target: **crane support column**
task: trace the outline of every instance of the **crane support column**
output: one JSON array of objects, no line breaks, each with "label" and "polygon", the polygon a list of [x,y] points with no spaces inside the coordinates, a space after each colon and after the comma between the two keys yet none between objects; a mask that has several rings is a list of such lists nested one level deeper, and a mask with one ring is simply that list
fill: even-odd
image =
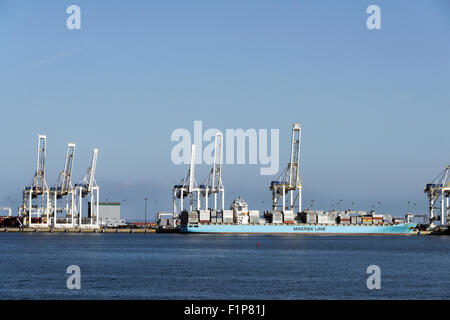
[{"label": "crane support column", "polygon": [[[432,228],[437,226],[435,214],[435,210],[439,209],[436,205],[440,203],[440,210],[440,225],[446,228],[448,225],[449,204],[450,188],[450,165],[447,165],[445,169],[434,179],[432,183],[427,184],[423,192],[427,193],[429,202],[429,210],[430,224]],[[439,203],[439,196],[441,201]]]}]

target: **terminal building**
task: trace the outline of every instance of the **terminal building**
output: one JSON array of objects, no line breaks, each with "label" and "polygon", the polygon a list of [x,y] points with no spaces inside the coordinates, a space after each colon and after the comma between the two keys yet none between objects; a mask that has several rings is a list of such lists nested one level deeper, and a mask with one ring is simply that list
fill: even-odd
[{"label": "terminal building", "polygon": [[[116,227],[126,225],[125,220],[121,219],[120,214],[120,202],[99,202],[99,223],[100,227]],[[89,209],[89,217],[92,215]],[[90,205],[89,208],[90,210]]]}]

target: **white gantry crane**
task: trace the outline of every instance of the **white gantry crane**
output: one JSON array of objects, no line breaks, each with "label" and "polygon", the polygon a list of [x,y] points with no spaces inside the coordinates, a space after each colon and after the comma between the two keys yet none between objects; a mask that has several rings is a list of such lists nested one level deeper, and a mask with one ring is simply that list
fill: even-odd
[{"label": "white gantry crane", "polygon": [[[83,228],[100,228],[99,213],[99,187],[95,180],[95,175],[98,156],[98,149],[94,148],[91,162],[91,166],[87,169],[87,173],[80,184],[75,185],[77,201],[78,207],[74,210],[77,210],[78,220],[78,225]],[[83,204],[83,199],[87,196],[89,196],[89,201],[88,216],[83,220],[83,210],[82,212]]]},{"label": "white gantry crane", "polygon": [[[429,217],[431,226],[435,227],[439,224],[435,222],[440,220],[440,226],[448,226],[448,216],[450,213],[450,206],[449,202],[450,192],[450,165],[447,165],[445,169],[434,179],[432,183],[427,184],[424,192],[427,193],[429,202]],[[440,209],[440,214],[436,214],[436,211]],[[440,201],[440,207],[438,206]]]},{"label": "white gantry crane", "polygon": [[[277,181],[272,181],[270,188],[272,192],[272,208],[274,212],[279,211],[283,212],[288,211],[294,211],[296,206],[300,213],[302,210],[302,184],[299,169],[300,154],[301,134],[301,129],[300,124],[296,122],[293,125],[292,132],[291,155],[290,161],[286,169],[282,172]],[[298,201],[297,207],[295,204]]]},{"label": "white gantry crane", "polygon": [[[189,210],[192,211],[194,207],[194,203],[195,201],[197,211],[199,208],[200,201],[199,196],[199,189],[195,180],[195,146],[194,143],[191,147],[191,151],[190,168],[187,176],[180,185],[175,185],[173,188],[173,212],[174,214],[180,213],[184,211],[184,200],[187,196],[190,199]],[[194,193],[196,193],[196,198],[194,198]],[[179,205],[176,204],[178,200]]]},{"label": "white gantry crane", "polygon": [[25,216],[27,224],[31,227],[47,227],[49,224],[50,212],[50,204],[49,189],[46,180],[46,147],[47,141],[45,135],[39,135],[38,138],[37,160],[36,169],[31,185],[26,187],[23,192],[23,203],[20,208],[21,215]]},{"label": "white gantry crane", "polygon": [[[46,162],[47,140],[46,135],[38,135],[38,141],[37,159],[36,170],[33,179],[30,185],[25,187],[23,193],[23,203],[19,208],[19,212],[24,218],[24,225],[32,227],[99,227],[99,188],[95,180],[95,175],[98,153],[98,149],[94,149],[91,165],[88,169],[82,183],[72,186],[72,176],[76,145],[73,143],[68,143],[66,153],[64,168],[60,173],[54,187],[49,188],[46,179]],[[88,218],[82,220],[82,200],[90,194],[89,211]]]},{"label": "white gantry crane", "polygon": [[209,175],[205,180],[205,181],[199,188],[200,194],[202,197],[202,205],[204,210],[208,210],[209,203],[209,197],[212,193],[214,196],[214,200],[213,209],[216,210],[221,206],[221,210],[224,210],[224,198],[225,192],[222,181],[222,164],[223,142],[223,135],[221,132],[217,132],[215,136],[215,144],[213,166]]},{"label": "white gantry crane", "polygon": [[[73,143],[68,143],[66,153],[64,168],[60,173],[54,188],[51,188],[52,203],[53,221],[53,225],[56,227],[75,227],[75,202],[76,192],[72,184],[72,172],[76,145]],[[58,206],[58,199],[63,204],[62,208]]]}]

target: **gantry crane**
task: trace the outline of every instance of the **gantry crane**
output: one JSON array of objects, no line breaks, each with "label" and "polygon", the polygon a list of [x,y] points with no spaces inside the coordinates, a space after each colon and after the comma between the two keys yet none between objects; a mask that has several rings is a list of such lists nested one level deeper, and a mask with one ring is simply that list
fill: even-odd
[{"label": "gantry crane", "polygon": [[[94,148],[91,165],[88,169],[82,183],[72,186],[72,175],[75,152],[75,143],[70,143],[67,145],[64,169],[59,175],[54,187],[49,188],[46,179],[46,162],[47,140],[46,135],[38,135],[37,161],[35,174],[30,185],[25,187],[23,193],[23,203],[19,208],[19,212],[24,218],[24,224],[33,227],[43,227],[54,226],[73,227],[79,224],[80,227],[99,227],[99,188],[95,180],[95,174],[98,155],[98,149]],[[90,202],[89,213],[90,223],[83,223],[82,216],[82,199],[90,194]],[[58,222],[58,214],[63,214],[64,220],[63,224]],[[65,199],[65,205],[58,208],[58,199],[61,204]],[[77,222],[76,215],[78,215],[78,224]]]},{"label": "gantry crane", "polygon": [[[72,172],[76,145],[73,143],[68,143],[66,151],[64,169],[60,173],[54,188],[51,188],[52,202],[52,208],[54,223],[55,226],[70,226],[74,227],[75,203],[76,192],[72,185]],[[64,207],[58,208],[58,200],[64,198],[65,198],[65,203]],[[58,213],[63,213],[63,217],[64,223],[58,223]]]},{"label": "gantry crane", "polygon": [[[205,180],[203,184],[199,188],[200,194],[203,199],[202,203],[204,206],[204,210],[209,210],[208,206],[209,196],[214,193],[214,205],[213,209],[216,210],[221,206],[221,210],[224,210],[224,196],[225,192],[222,181],[222,163],[223,141],[223,135],[221,132],[217,132],[215,136],[215,144],[213,166],[209,175]],[[220,195],[220,198],[217,196]]]},{"label": "gantry crane", "polygon": [[[200,199],[199,198],[199,189],[195,180],[195,146],[194,143],[191,147],[191,151],[190,168],[187,176],[183,181],[182,179],[182,184],[176,185],[173,188],[173,213],[176,214],[179,208],[180,212],[184,212],[184,200],[186,196],[190,198],[189,210],[192,211],[194,207],[194,202],[196,202],[196,209],[199,210]],[[177,206],[177,199],[179,202],[179,206]],[[196,198],[194,198],[194,193],[196,193]]]},{"label": "gantry crane", "polygon": [[[38,140],[37,157],[36,170],[31,185],[26,187],[23,192],[23,204],[19,209],[22,215],[27,216],[29,226],[49,226],[49,211],[50,204],[49,189],[46,180],[46,144],[47,140],[45,135],[39,135]],[[39,218],[40,221],[33,223],[32,217]],[[34,204],[33,199],[35,199]]]},{"label": "gantry crane", "polygon": [[[295,204],[298,200],[298,212],[302,212],[302,184],[299,169],[301,135],[301,129],[300,124],[296,122],[293,124],[291,146],[291,154],[290,161],[286,169],[282,172],[277,181],[272,181],[270,188],[272,192],[272,211],[295,211]],[[279,203],[281,199],[281,204]]]},{"label": "gantry crane", "polygon": [[[96,182],[95,177],[96,168],[98,156],[98,149],[94,148],[91,162],[91,166],[87,170],[87,172],[81,183],[75,185],[77,198],[77,202],[78,208],[76,208],[78,216],[78,223],[80,227],[94,228],[98,228],[100,223],[99,218],[99,187]],[[83,223],[82,216],[82,207],[83,198],[89,195],[89,209],[87,223]]]},{"label": "gantry crane", "polygon": [[[429,202],[429,217],[431,226],[435,226],[439,225],[434,221],[440,221],[441,226],[448,226],[448,216],[450,212],[449,200],[450,194],[450,165],[447,165],[443,171],[434,179],[432,183],[427,184],[423,192],[427,193]],[[440,214],[439,216],[435,214],[435,210],[437,210],[440,209]],[[438,206],[440,197],[440,207]]]}]

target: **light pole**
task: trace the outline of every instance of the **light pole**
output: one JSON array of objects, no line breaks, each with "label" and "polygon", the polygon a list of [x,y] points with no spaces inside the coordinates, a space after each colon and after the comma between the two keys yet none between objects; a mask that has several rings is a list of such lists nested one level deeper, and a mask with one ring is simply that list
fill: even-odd
[{"label": "light pole", "polygon": [[147,202],[148,198],[144,198],[145,202],[145,209],[144,224],[144,228],[146,227],[146,223],[147,209]]},{"label": "light pole", "polygon": [[14,202],[13,198],[9,197],[7,197],[5,198],[9,201],[7,202],[11,202],[11,210],[13,214],[14,212]]},{"label": "light pole", "polygon": [[410,209],[410,203],[412,202],[408,201],[408,208],[407,213],[409,213]]},{"label": "light pole", "polygon": [[155,217],[155,224],[157,221],[157,202],[159,201],[155,200],[154,203]]}]

